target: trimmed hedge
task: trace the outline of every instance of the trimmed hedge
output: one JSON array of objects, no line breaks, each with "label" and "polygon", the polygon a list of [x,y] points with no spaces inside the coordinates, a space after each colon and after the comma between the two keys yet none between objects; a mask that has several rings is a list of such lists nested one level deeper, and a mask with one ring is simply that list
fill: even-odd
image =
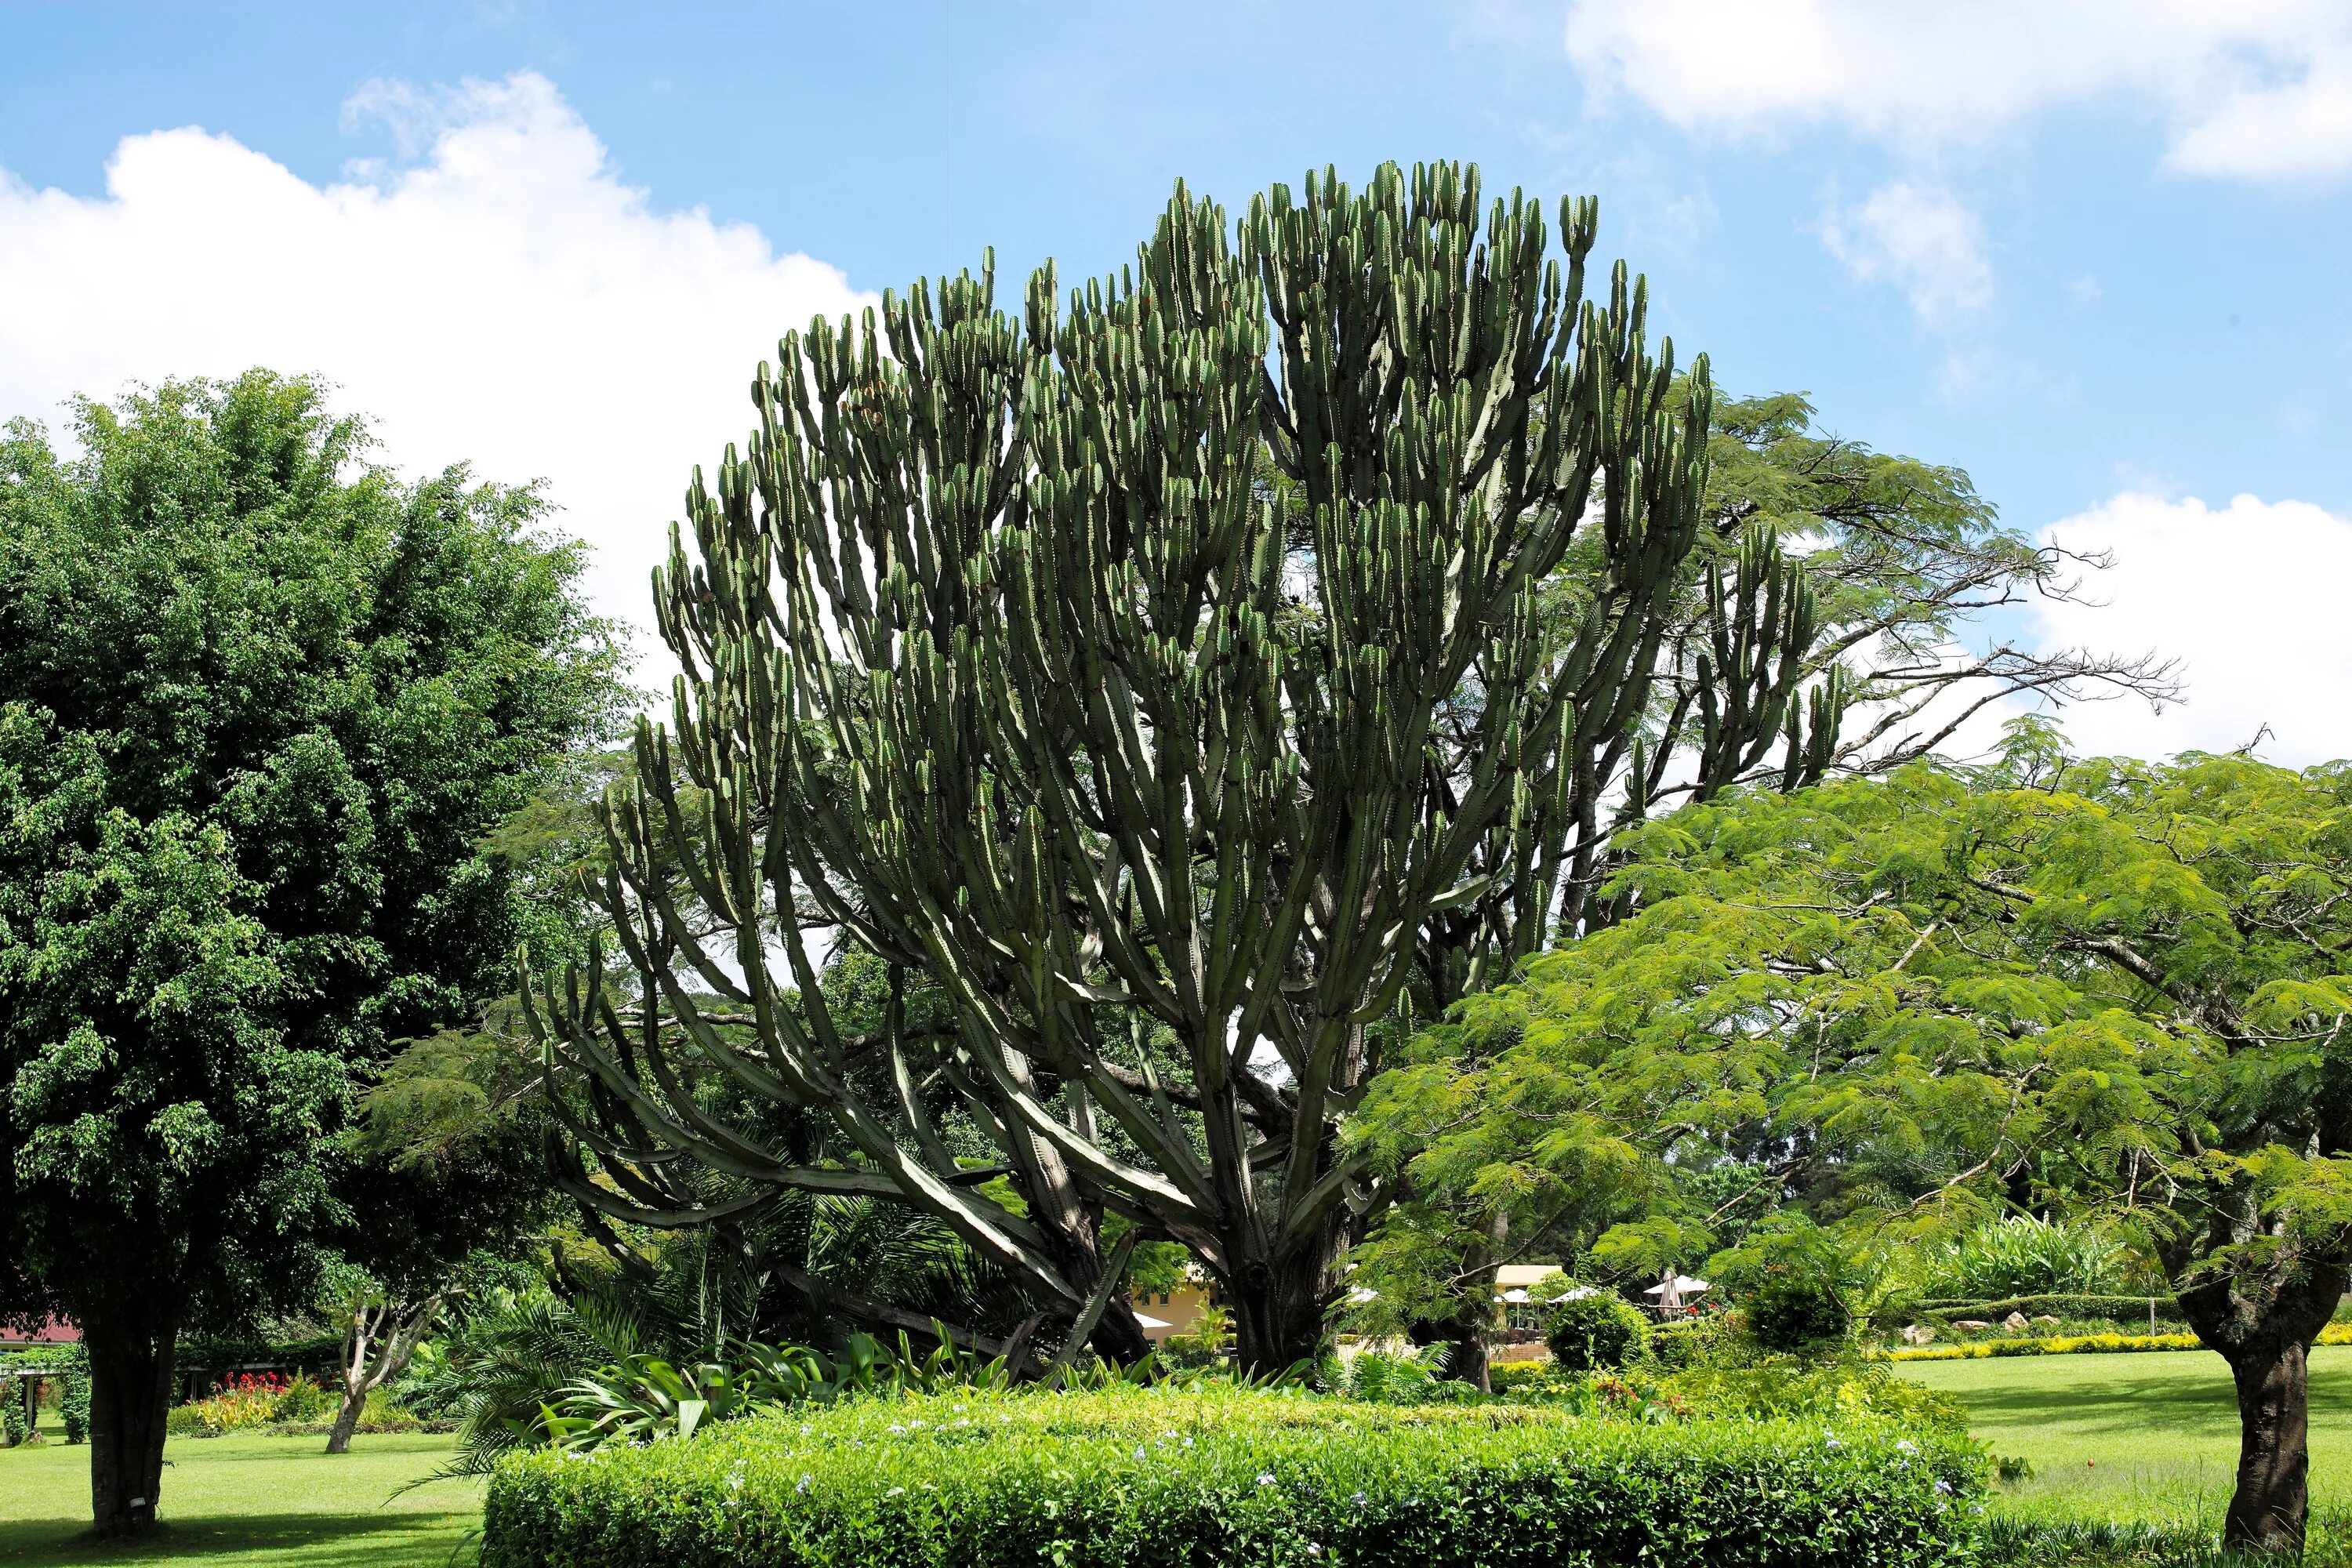
[{"label": "trimmed hedge", "polygon": [[[2016,1311],[2030,1318],[2041,1315],[2061,1318],[2104,1320],[2123,1323],[2147,1321],[2150,1313],[2148,1297],[2067,1294],[2046,1294],[1990,1300],[1923,1300],[1904,1310],[1880,1313],[1886,1321],[1932,1321],[1948,1323],[1957,1320],[1981,1320],[1996,1323]],[[2176,1299],[2168,1294],[2155,1297],[2155,1315],[2158,1321],[2186,1322]]]},{"label": "trimmed hedge", "polygon": [[[2193,1332],[2178,1334],[2060,1336],[1983,1341],[1963,1344],[1902,1349],[1885,1352],[1888,1360],[1901,1362],[2088,1353],[2125,1353],[2205,1349]],[[2352,1345],[2352,1324],[2331,1323],[2320,1331],[2315,1343],[2321,1345]]]},{"label": "trimmed hedge", "polygon": [[728,1423],[691,1438],[572,1456],[536,1449],[501,1461],[485,1500],[483,1568],[1165,1568],[1234,1563],[1394,1568],[1521,1563],[1549,1568],[1661,1563],[1727,1568],[1917,1568],[1970,1560],[1981,1525],[1982,1460],[1966,1441],[1864,1420],[1759,1422],[1699,1419],[1653,1426],[1505,1405],[1404,1408],[1247,1391],[1125,1389],[1080,1394],[969,1393],[876,1399]]}]

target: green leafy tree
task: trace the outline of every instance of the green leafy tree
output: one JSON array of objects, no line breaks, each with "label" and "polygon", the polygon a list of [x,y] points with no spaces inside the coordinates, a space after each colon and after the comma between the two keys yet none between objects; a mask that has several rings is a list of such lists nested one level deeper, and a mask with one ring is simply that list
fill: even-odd
[{"label": "green leafy tree", "polygon": [[[1370,1094],[1355,1136],[1377,1163],[1409,1171],[1423,1201],[1395,1241],[1402,1257],[1472,1248],[1507,1215],[1513,1237],[1588,1239],[1594,1257],[1652,1267],[1705,1256],[1718,1223],[1680,1173],[1733,1167],[1854,1245],[1967,1236],[2004,1212],[2102,1225],[2160,1264],[2197,1335],[2230,1363],[2242,1415],[2242,1457],[2226,1531],[2233,1546],[2298,1547],[2306,1518],[2306,1352],[2345,1291],[2352,1251],[2352,767],[2292,772],[2240,756],[2188,758],[2174,766],[2053,762],[2045,730],[2027,725],[2007,763],[1979,776],[1915,764],[1889,777],[1778,795],[1738,792],[1642,826],[1612,890],[1634,912],[1615,925],[1540,958],[1519,984],[1468,1000]],[[1739,1254],[1766,1262],[1771,1242],[1808,1227],[1780,1224],[1750,1235]]]},{"label": "green leafy tree", "polygon": [[0,1312],[74,1320],[89,1347],[93,1510],[101,1534],[138,1533],[153,1522],[175,1335],[304,1305],[327,1263],[430,1242],[446,1213],[393,1200],[406,1177],[366,1158],[356,1135],[361,1096],[400,1040],[461,1025],[502,989],[513,945],[541,924],[509,866],[479,843],[614,722],[622,695],[612,634],[582,608],[580,547],[543,534],[536,493],[475,482],[460,468],[410,485],[367,463],[362,428],[327,413],[316,385],[255,372],[230,383],[182,382],[74,412],[77,457],[60,458],[37,426],[16,422],[0,446]]}]

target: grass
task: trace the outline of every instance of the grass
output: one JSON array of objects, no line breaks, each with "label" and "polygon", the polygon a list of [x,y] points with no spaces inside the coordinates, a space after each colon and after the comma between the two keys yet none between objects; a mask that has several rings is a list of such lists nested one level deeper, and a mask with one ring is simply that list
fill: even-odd
[{"label": "grass", "polygon": [[[2033,1466],[2033,1479],[2004,1488],[1998,1509],[2012,1520],[2066,1526],[2100,1522],[2169,1530],[2216,1531],[2232,1489],[2239,1440],[2237,1413],[2226,1366],[2216,1354],[2200,1352],[2091,1354],[1899,1363],[1900,1374],[1956,1395],[1971,1412],[1971,1431],[1997,1454],[2023,1457]],[[2313,1352],[2311,1385],[2312,1490],[2323,1560],[2342,1550],[2352,1521],[2352,1347],[2320,1347]]]},{"label": "grass", "polygon": [[404,1434],[358,1437],[348,1456],[327,1457],[321,1438],[247,1435],[168,1442],[162,1497],[163,1529],[152,1542],[122,1546],[89,1540],[89,1450],[47,1432],[43,1447],[0,1451],[0,1563],[12,1568],[63,1568],[119,1563],[215,1568],[438,1568],[457,1553],[479,1521],[479,1485],[465,1480],[434,1482],[394,1497],[395,1489],[434,1471],[454,1453],[453,1437]]}]

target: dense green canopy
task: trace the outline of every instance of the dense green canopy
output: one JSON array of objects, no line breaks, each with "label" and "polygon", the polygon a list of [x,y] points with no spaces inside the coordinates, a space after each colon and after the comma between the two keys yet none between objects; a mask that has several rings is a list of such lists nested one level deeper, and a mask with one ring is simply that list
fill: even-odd
[{"label": "dense green canopy", "polygon": [[[2189,758],[2173,766],[2063,762],[2030,723],[2000,768],[1980,776],[1926,766],[1789,795],[1738,794],[1655,821],[1633,833],[1617,888],[1638,912],[1530,963],[1523,982],[1467,1001],[1416,1047],[1419,1059],[1374,1083],[1354,1134],[1387,1169],[1410,1171],[1415,1195],[1370,1247],[1370,1277],[1395,1292],[1447,1282],[1507,1231],[1515,1248],[1588,1247],[1604,1267],[1652,1268],[1705,1258],[1745,1194],[1763,1188],[1820,1219],[1922,1234],[2015,1211],[2092,1217],[2132,1235],[2169,1276],[2191,1323],[2273,1409],[2293,1496],[2268,1489],[2232,1530],[2266,1539],[2283,1509],[2301,1530],[2300,1358],[2344,1290],[2352,1225],[2352,767],[2292,772],[2238,756]],[[2294,1388],[2269,1388],[2284,1357]]]},{"label": "dense green canopy", "polygon": [[[437,1245],[431,1211],[391,1200],[346,1135],[372,1072],[402,1039],[467,1022],[483,1000],[509,987],[509,954],[548,918],[483,838],[615,719],[617,648],[578,596],[581,547],[543,534],[536,492],[475,482],[460,468],[410,486],[367,464],[362,426],[326,413],[318,386],[255,372],[231,384],[182,383],[76,411],[70,458],[23,421],[0,444],[0,1315],[72,1317],[90,1337],[98,1390],[95,1436],[132,1415],[110,1405],[110,1355],[131,1345],[166,1370],[174,1327],[301,1303],[325,1255]],[[152,1500],[132,1476],[117,1505]]]}]

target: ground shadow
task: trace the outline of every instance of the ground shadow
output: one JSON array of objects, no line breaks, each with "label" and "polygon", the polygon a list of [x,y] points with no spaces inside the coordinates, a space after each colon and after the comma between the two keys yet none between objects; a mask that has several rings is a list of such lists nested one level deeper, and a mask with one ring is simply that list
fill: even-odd
[{"label": "ground shadow", "polygon": [[2063,1388],[2029,1385],[1972,1388],[1958,1395],[1976,1420],[1986,1423],[2055,1422],[2073,1428],[2105,1430],[2145,1427],[2152,1420],[2235,1428],[2237,1415],[2232,1391],[2226,1381],[2212,1386],[2184,1386],[2177,1377],[2121,1375],[2094,1383],[2071,1384]]},{"label": "ground shadow", "polygon": [[84,1519],[14,1521],[0,1525],[0,1563],[36,1568],[65,1568],[157,1559],[195,1560],[235,1553],[276,1552],[310,1568],[379,1568],[391,1563],[416,1563],[422,1568],[436,1568],[479,1518],[470,1510],[435,1513],[416,1512],[348,1514],[212,1515],[166,1520],[155,1536],[135,1542],[100,1542],[90,1537]]}]

